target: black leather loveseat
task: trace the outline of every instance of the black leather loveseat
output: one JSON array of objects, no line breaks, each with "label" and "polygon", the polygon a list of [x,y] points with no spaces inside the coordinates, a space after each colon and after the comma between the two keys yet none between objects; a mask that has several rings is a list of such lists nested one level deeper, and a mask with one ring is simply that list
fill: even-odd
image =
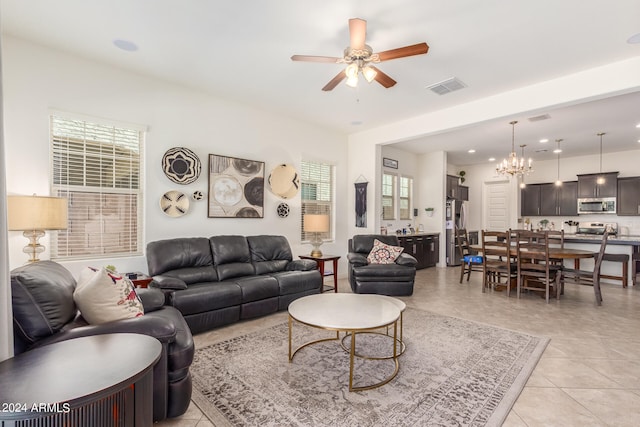
[{"label": "black leather loveseat", "polygon": [[293,260],[290,245],[285,237],[266,235],[252,236],[223,235],[210,237],[178,238],[147,243],[147,260],[149,273],[153,278],[152,286],[160,287],[166,294],[166,303],[178,309],[183,315],[194,334],[244,319],[252,318],[287,309],[290,302],[302,296],[320,293],[322,278],[313,260]]},{"label": "black leather loveseat", "polygon": [[173,308],[164,306],[164,295],[156,289],[138,289],[137,293],[143,302],[144,316],[92,325],[87,324],[79,312],[73,298],[76,281],[69,271],[59,264],[51,261],[40,261],[14,269],[11,273],[11,282],[15,351],[16,355],[34,348],[79,337],[115,333],[137,333],[151,336],[159,340],[163,348],[160,360],[154,365],[153,378],[153,419],[157,421],[181,415],[186,411],[190,403],[192,384],[189,368],[192,362],[194,353],[194,343],[188,327],[181,314]]}]

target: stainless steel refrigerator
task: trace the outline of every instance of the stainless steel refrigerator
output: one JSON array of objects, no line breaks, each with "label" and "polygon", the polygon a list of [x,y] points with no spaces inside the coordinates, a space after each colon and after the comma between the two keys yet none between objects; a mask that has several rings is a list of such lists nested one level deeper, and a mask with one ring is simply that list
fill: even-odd
[{"label": "stainless steel refrigerator", "polygon": [[449,199],[446,203],[446,257],[446,266],[459,266],[461,263],[461,253],[455,237],[455,228],[466,228],[466,210],[467,206],[464,201]]}]

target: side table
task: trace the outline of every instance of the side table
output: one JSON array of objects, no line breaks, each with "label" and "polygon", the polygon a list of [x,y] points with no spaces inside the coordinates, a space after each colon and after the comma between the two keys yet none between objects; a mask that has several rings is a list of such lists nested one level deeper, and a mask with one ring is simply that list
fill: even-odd
[{"label": "side table", "polygon": [[153,422],[153,367],[160,358],[162,347],[158,339],[145,335],[126,333],[118,333],[77,338],[40,347],[0,362],[0,406],[0,425],[43,426],[151,426]]},{"label": "side table", "polygon": [[[338,281],[337,277],[338,263],[340,256],[332,255],[324,255],[317,257],[309,255],[300,255],[299,258],[303,259],[307,259],[316,261],[318,268],[323,279],[323,292],[333,289],[336,294],[338,291]],[[333,280],[334,284],[333,287],[324,285],[324,276],[333,276]],[[325,270],[325,263],[330,261],[332,262],[332,270]]]},{"label": "side table", "polygon": [[153,281],[153,278],[143,273],[137,272],[127,273],[126,272],[125,276],[130,279],[133,284],[136,288],[147,288],[149,284]]}]

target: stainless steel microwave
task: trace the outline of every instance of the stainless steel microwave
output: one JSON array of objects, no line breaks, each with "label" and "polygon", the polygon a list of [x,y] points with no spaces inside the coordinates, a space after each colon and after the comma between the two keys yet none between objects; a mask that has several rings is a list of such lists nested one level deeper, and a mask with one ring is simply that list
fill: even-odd
[{"label": "stainless steel microwave", "polygon": [[615,196],[610,198],[579,198],[577,202],[577,208],[578,214],[616,214],[616,200]]}]

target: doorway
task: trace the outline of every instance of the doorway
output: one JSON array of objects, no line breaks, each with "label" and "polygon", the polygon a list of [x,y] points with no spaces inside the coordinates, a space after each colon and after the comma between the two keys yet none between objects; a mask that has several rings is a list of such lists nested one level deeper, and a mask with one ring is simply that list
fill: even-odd
[{"label": "doorway", "polygon": [[511,224],[511,183],[507,180],[502,181],[489,181],[484,183],[483,194],[483,229],[494,231],[504,231],[510,228]]}]

